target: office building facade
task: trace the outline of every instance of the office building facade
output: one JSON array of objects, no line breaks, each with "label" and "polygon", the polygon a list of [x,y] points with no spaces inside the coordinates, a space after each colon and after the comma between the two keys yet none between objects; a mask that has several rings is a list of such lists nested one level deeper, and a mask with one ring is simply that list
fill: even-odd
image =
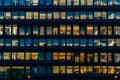
[{"label": "office building facade", "polygon": [[119,79],[120,75],[120,29],[120,0],[0,0],[0,80],[108,80]]}]

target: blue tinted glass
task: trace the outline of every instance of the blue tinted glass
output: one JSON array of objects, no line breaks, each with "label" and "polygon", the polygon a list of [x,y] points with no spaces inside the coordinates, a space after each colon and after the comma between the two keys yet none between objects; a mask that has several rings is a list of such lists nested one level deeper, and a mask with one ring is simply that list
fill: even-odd
[{"label": "blue tinted glass", "polygon": [[0,7],[2,4],[2,0],[0,0]]},{"label": "blue tinted glass", "polygon": [[86,39],[81,39],[80,42],[81,45],[79,46],[86,46]]},{"label": "blue tinted glass", "polygon": [[12,5],[18,5],[18,0],[12,0]]},{"label": "blue tinted glass", "polygon": [[11,5],[11,0],[4,0],[4,5],[9,6],[7,5]]},{"label": "blue tinted glass", "polygon": [[40,66],[42,67],[39,67],[39,73],[41,74],[45,73],[45,69],[44,66]]},{"label": "blue tinted glass", "polygon": [[24,46],[24,39],[20,39],[20,44],[18,45],[23,46]]},{"label": "blue tinted glass", "polygon": [[39,3],[40,5],[44,5],[44,1],[46,0],[40,0]]},{"label": "blue tinted glass", "polygon": [[19,0],[19,5],[24,6],[25,6],[25,0]]},{"label": "blue tinted glass", "polygon": [[30,0],[26,0],[26,5],[30,6],[31,5],[31,1]]},{"label": "blue tinted glass", "polygon": [[39,60],[44,60],[44,53],[43,52],[39,52]]},{"label": "blue tinted glass", "polygon": [[4,16],[4,13],[2,12],[0,12],[0,16]]},{"label": "blue tinted glass", "polygon": [[51,60],[52,54],[50,52],[46,52],[46,60]]},{"label": "blue tinted glass", "polygon": [[117,5],[120,5],[120,0],[115,0],[115,4]]},{"label": "blue tinted glass", "polygon": [[52,0],[46,0],[46,5],[51,5],[52,4]]},{"label": "blue tinted glass", "polygon": [[31,39],[26,39],[26,46],[32,46],[32,42]]}]

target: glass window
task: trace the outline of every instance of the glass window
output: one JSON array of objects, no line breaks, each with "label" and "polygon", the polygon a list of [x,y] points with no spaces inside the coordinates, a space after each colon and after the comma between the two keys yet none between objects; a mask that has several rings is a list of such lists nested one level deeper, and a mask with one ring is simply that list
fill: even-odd
[{"label": "glass window", "polygon": [[58,74],[59,72],[59,66],[53,66],[53,74]]},{"label": "glass window", "polygon": [[60,17],[60,12],[53,12],[53,18],[55,19],[59,19]]},{"label": "glass window", "polygon": [[20,39],[19,42],[19,46],[24,46],[25,44],[25,43],[24,39]]},{"label": "glass window", "polygon": [[0,6],[2,6],[3,2],[3,0],[0,0]]},{"label": "glass window", "polygon": [[108,46],[114,46],[114,39],[108,39]]},{"label": "glass window", "polygon": [[38,19],[38,12],[33,12],[33,19]]},{"label": "glass window", "polygon": [[45,0],[39,0],[39,2],[40,6],[45,4],[45,1],[44,3]]},{"label": "glass window", "polygon": [[25,27],[24,26],[20,26],[19,29],[19,35],[25,35]]},{"label": "glass window", "polygon": [[47,19],[52,19],[52,12],[49,11],[47,14]]},{"label": "glass window", "polygon": [[101,73],[103,74],[107,74],[107,67],[105,66],[101,66]]},{"label": "glass window", "polygon": [[17,55],[18,53],[17,58],[20,60],[24,60],[24,52],[18,52]]},{"label": "glass window", "polygon": [[38,60],[38,52],[32,52],[32,57],[31,55],[32,59],[33,60]]},{"label": "glass window", "polygon": [[26,12],[26,19],[32,19],[32,12]]},{"label": "glass window", "polygon": [[59,46],[59,40],[57,39],[53,39],[53,46]]},{"label": "glass window", "polygon": [[73,72],[73,66],[67,66],[67,74],[72,74]]},{"label": "glass window", "polygon": [[75,53],[75,62],[79,62],[80,60],[80,53]]},{"label": "glass window", "polygon": [[67,52],[67,60],[74,60],[74,53],[70,52]]},{"label": "glass window", "polygon": [[12,39],[12,46],[18,46],[18,40],[16,39]]},{"label": "glass window", "polygon": [[73,44],[72,39],[67,39],[66,43],[67,41],[66,45],[69,46],[73,46]]},{"label": "glass window", "polygon": [[108,63],[111,63],[112,61],[112,53],[108,53]]},{"label": "glass window", "polygon": [[33,6],[37,6],[39,1],[40,0],[32,0],[32,4]]},{"label": "glass window", "polygon": [[94,63],[98,63],[99,56],[98,53],[94,53]]},{"label": "glass window", "polygon": [[7,46],[11,46],[11,39],[5,39],[5,45]]},{"label": "glass window", "polygon": [[[80,12],[80,16],[81,18],[79,19],[86,19],[86,12]],[[83,1],[85,0],[81,0]]]},{"label": "glass window", "polygon": [[65,6],[66,4],[66,0],[60,0],[60,6]]},{"label": "glass window", "polygon": [[45,19],[46,17],[45,12],[40,12],[39,17],[40,15],[40,19]]},{"label": "glass window", "polygon": [[31,5],[31,0],[26,0],[26,5],[29,6]]},{"label": "glass window", "polygon": [[60,25],[60,35],[65,35],[66,33],[66,26],[64,25]]},{"label": "glass window", "polygon": [[0,35],[3,35],[3,25],[0,25]]},{"label": "glass window", "polygon": [[87,71],[86,66],[81,66],[80,68],[80,72],[81,74],[85,74]]},{"label": "glass window", "polygon": [[107,35],[107,27],[105,26],[101,26],[100,29],[100,35]]},{"label": "glass window", "polygon": [[114,26],[114,35],[120,35],[120,26]]},{"label": "glass window", "polygon": [[0,46],[3,46],[4,44],[4,43],[3,39],[0,39]]},{"label": "glass window", "polygon": [[32,40],[30,39],[26,39],[26,43],[25,41],[26,45],[27,46],[32,46]]},{"label": "glass window", "polygon": [[12,19],[18,19],[18,12],[12,12]]},{"label": "glass window", "polygon": [[11,0],[4,0],[4,5],[6,6],[10,6],[11,4]]},{"label": "glass window", "polygon": [[120,0],[115,0],[115,5],[120,5]]},{"label": "glass window", "polygon": [[0,12],[0,19],[4,19],[4,12]]},{"label": "glass window", "polygon": [[4,60],[10,60],[11,59],[10,54],[10,52],[4,52]]},{"label": "glass window", "polygon": [[19,12],[19,18],[21,19],[25,19],[25,12]]},{"label": "glass window", "polygon": [[94,46],[100,46],[100,39],[95,38],[94,41]]},{"label": "glass window", "polygon": [[100,53],[100,62],[102,63],[106,63],[107,61],[107,53]]},{"label": "glass window", "polygon": [[34,39],[33,42],[33,46],[38,46],[38,39]]},{"label": "glass window", "polygon": [[26,60],[30,60],[31,58],[32,53],[30,52],[26,52],[25,55],[26,59],[25,57]]},{"label": "glass window", "polygon": [[67,25],[67,35],[71,35],[71,25]]},{"label": "glass window", "polygon": [[74,46],[79,46],[79,39],[74,39],[74,40],[73,43],[74,41]]},{"label": "glass window", "polygon": [[52,39],[47,39],[47,44],[46,42],[47,46],[52,46]]},{"label": "glass window", "polygon": [[17,25],[13,25],[12,28],[12,35],[17,35],[18,33],[18,29]]},{"label": "glass window", "polygon": [[85,62],[85,53],[80,53],[80,62]]},{"label": "glass window", "polygon": [[44,60],[44,53],[42,52],[37,53],[39,54],[39,60]]},{"label": "glass window", "polygon": [[116,12],[115,14],[115,18],[118,19],[120,19],[120,12]]},{"label": "glass window", "polygon": [[39,39],[39,46],[46,46],[46,42],[45,39]]},{"label": "glass window", "polygon": [[93,12],[88,12],[88,19],[93,19]]},{"label": "glass window", "polygon": [[101,0],[101,6],[106,6],[107,4],[107,0]]},{"label": "glass window", "polygon": [[52,5],[52,0],[46,0],[46,5]]},{"label": "glass window", "polygon": [[101,73],[100,66],[94,66],[94,74],[100,74]]},{"label": "glass window", "polygon": [[74,17],[73,18],[73,13],[71,12],[67,12],[67,19],[73,19]]},{"label": "glass window", "polygon": [[38,35],[38,26],[33,26],[33,35]]},{"label": "glass window", "polygon": [[25,6],[25,0],[19,0],[19,5],[21,6]]},{"label": "glass window", "polygon": [[87,5],[93,5],[93,0],[87,0]]},{"label": "glass window", "polygon": [[31,27],[30,26],[26,26],[26,35],[31,35]]},{"label": "glass window", "polygon": [[68,6],[73,5],[73,1],[71,0],[67,0],[67,4]]},{"label": "glass window", "polygon": [[115,17],[114,13],[115,12],[108,12],[108,19],[114,19],[114,15]]},{"label": "glass window", "polygon": [[93,46],[93,39],[88,39],[88,46]]},{"label": "glass window", "polygon": [[40,26],[40,32],[39,30],[40,34],[40,35],[44,35],[45,29],[44,31],[44,26]]},{"label": "glass window", "polygon": [[46,29],[46,35],[52,35],[52,26],[47,26]]},{"label": "glass window", "polygon": [[93,25],[87,25],[87,34],[89,35],[93,35]]},{"label": "glass window", "polygon": [[114,61],[115,63],[119,63],[120,61],[120,54],[118,53],[114,53]]},{"label": "glass window", "polygon": [[120,46],[120,39],[115,39],[114,44],[115,42],[115,46]]},{"label": "glass window", "polygon": [[79,0],[72,0],[74,1],[73,5],[79,5]]},{"label": "glass window", "polygon": [[13,6],[17,6],[18,4],[18,0],[12,0],[12,4]]},{"label": "glass window", "polygon": [[0,60],[3,60],[3,52],[0,52]]},{"label": "glass window", "polygon": [[58,27],[53,27],[53,35],[58,35]]},{"label": "glass window", "polygon": [[108,5],[112,6],[114,4],[113,0],[108,0]]},{"label": "glass window", "polygon": [[85,35],[85,26],[80,26],[80,35]]},{"label": "glass window", "polygon": [[79,12],[75,12],[74,15],[75,13],[75,19],[79,19]]},{"label": "glass window", "polygon": [[61,14],[60,18],[62,19],[66,19],[66,12],[62,12],[59,14]]},{"label": "glass window", "polygon": [[73,35],[79,35],[79,25],[74,25],[73,28]]},{"label": "glass window", "polygon": [[50,52],[46,52],[46,57],[45,55],[46,59],[47,60],[51,60],[52,56],[52,53]]},{"label": "glass window", "polygon": [[113,66],[108,66],[108,74],[115,74],[115,70]]},{"label": "glass window", "polygon": [[112,26],[108,26],[108,35],[112,35]]},{"label": "glass window", "polygon": [[11,78],[10,77],[10,72],[11,68],[7,66],[3,66],[3,68],[1,65],[0,70],[0,77],[1,75],[0,79],[2,80]]},{"label": "glass window", "polygon": [[80,39],[80,46],[86,46],[86,39]]},{"label": "glass window", "polygon": [[96,24],[94,27],[94,35],[98,35],[98,26]]},{"label": "glass window", "polygon": [[86,5],[86,0],[80,0],[81,4],[82,5]]},{"label": "glass window", "polygon": [[59,0],[53,0],[53,5],[57,6],[59,4]]},{"label": "glass window", "polygon": [[11,12],[4,12],[4,15],[5,19],[11,19]]},{"label": "glass window", "polygon": [[11,25],[5,25],[5,35],[11,35]]},{"label": "glass window", "polygon": [[106,46],[107,44],[107,39],[100,39],[100,46]]},{"label": "glass window", "polygon": [[65,39],[61,39],[61,46],[66,46]]}]

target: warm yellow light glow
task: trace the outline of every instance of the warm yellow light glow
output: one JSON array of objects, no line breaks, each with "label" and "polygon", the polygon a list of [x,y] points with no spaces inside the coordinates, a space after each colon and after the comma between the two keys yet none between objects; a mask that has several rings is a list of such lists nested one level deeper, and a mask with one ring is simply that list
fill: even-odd
[{"label": "warm yellow light glow", "polygon": [[27,78],[30,79],[31,77],[32,76],[28,75]]}]

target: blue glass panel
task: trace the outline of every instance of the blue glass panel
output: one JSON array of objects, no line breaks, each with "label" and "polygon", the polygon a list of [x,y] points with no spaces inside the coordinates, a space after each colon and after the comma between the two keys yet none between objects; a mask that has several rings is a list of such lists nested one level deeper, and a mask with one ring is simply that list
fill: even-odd
[{"label": "blue glass panel", "polygon": [[11,0],[4,0],[4,5],[7,6],[11,5]]},{"label": "blue glass panel", "polygon": [[19,0],[19,5],[21,6],[25,6],[25,0]]},{"label": "blue glass panel", "polygon": [[2,0],[0,0],[0,6],[2,6]]},{"label": "blue glass panel", "polygon": [[39,60],[44,60],[44,53],[43,52],[39,52]]},{"label": "blue glass panel", "polygon": [[24,39],[20,39],[19,46],[24,46],[24,41],[25,43]]}]

